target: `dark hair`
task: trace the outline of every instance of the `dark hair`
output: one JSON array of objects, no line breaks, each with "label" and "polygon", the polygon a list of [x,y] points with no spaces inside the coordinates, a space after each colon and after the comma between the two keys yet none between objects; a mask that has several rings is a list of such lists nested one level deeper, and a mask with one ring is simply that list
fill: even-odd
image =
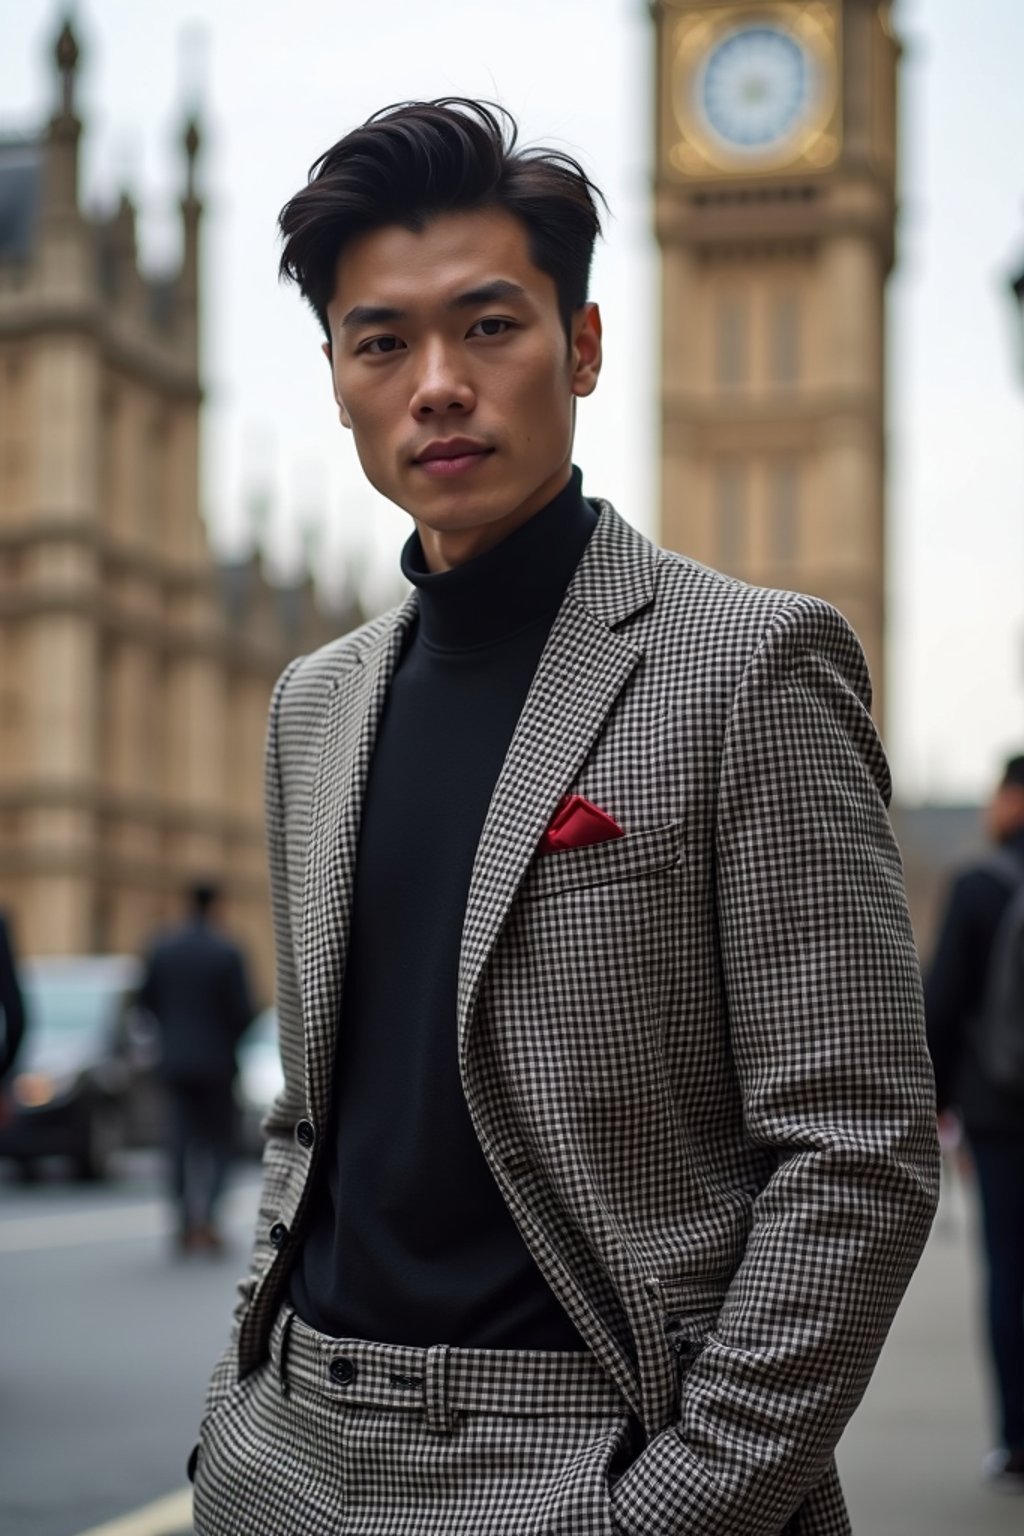
[{"label": "dark hair", "polygon": [[1008,760],[1005,766],[1002,784],[1011,785],[1024,788],[1024,755],[1015,755]]},{"label": "dark hair", "polygon": [[422,102],[414,101],[383,108],[325,152],[310,168],[307,185],[286,203],[278,219],[284,242],[279,275],[296,282],[331,340],[326,309],[334,291],[338,259],[346,244],[356,236],[393,223],[418,232],[439,214],[492,207],[507,210],[526,225],[532,262],[555,281],[560,314],[568,335],[572,313],[586,302],[594,244],[601,229],[597,203],[606,199],[574,158],[543,146],[516,150],[518,127],[510,113],[495,104],[457,97]]},{"label": "dark hair", "polygon": [[216,883],[210,880],[198,880],[190,886],[187,893],[190,906],[197,916],[204,917],[208,914],[210,909],[220,898],[220,889]]}]

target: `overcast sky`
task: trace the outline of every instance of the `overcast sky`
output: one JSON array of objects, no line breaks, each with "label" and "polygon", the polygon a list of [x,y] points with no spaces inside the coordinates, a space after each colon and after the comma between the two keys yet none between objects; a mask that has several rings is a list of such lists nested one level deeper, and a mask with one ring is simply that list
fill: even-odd
[{"label": "overcast sky", "polygon": [[[139,206],[143,259],[157,267],[176,258],[182,105],[198,91],[205,134],[201,178],[206,204],[204,362],[210,399],[205,434],[204,506],[220,548],[240,546],[254,489],[270,486],[274,511],[268,538],[279,569],[301,560],[305,527],[319,568],[336,576],[355,561],[368,568],[373,591],[388,596],[409,520],[365,486],[348,436],[338,426],[315,320],[276,279],[275,216],[319,152],[381,104],[411,96],[484,95],[508,105],[521,120],[523,137],[571,149],[605,189],[614,212],[595,264],[593,291],[605,315],[606,361],[600,389],[581,409],[576,455],[591,493],[607,496],[637,525],[654,536],[656,256],[650,231],[651,24],[643,0],[421,1],[273,0],[81,0],[76,15],[84,55],[79,105],[87,125],[82,177],[87,202],[103,205],[127,183]],[[1004,752],[1024,742],[1024,345],[1018,346],[1006,277],[1024,260],[1024,103],[1019,66],[1024,50],[1022,0],[902,0],[896,12],[907,47],[903,73],[903,203],[899,267],[890,288],[889,517],[890,570],[889,751],[903,798],[958,799],[982,795]],[[0,0],[0,130],[32,128],[52,109],[55,87],[48,49],[63,7],[40,0]]]}]

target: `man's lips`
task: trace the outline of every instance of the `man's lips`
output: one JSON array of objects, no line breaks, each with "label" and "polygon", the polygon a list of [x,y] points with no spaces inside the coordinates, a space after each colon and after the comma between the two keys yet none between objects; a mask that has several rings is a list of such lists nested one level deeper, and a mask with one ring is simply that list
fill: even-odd
[{"label": "man's lips", "polygon": [[462,439],[455,439],[429,445],[413,462],[431,476],[447,476],[458,475],[473,469],[489,457],[494,450],[484,445]]}]

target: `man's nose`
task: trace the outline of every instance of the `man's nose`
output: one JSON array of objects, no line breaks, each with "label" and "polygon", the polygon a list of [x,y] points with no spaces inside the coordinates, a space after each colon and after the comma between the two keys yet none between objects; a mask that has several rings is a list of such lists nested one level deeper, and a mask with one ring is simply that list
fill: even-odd
[{"label": "man's nose", "polygon": [[475,394],[459,354],[460,350],[438,343],[424,349],[414,394],[410,404],[413,414],[419,417],[431,414],[443,414],[454,410],[464,412],[471,410],[475,402]]}]

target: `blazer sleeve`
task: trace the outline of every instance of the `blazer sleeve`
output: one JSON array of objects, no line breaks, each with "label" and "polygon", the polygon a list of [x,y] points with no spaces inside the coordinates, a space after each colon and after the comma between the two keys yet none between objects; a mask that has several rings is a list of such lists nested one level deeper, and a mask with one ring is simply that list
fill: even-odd
[{"label": "blazer sleeve", "polygon": [[[264,1122],[265,1141],[262,1164],[263,1172],[256,1227],[246,1275],[238,1280],[228,1344],[216,1363],[208,1386],[202,1419],[203,1424],[230,1391],[238,1375],[238,1333],[258,1281],[276,1256],[269,1242],[269,1225],[264,1213],[279,1210],[294,1156],[293,1128],[298,1114],[291,1109],[287,1084]],[[289,911],[285,849],[284,805],[279,762],[279,736],[282,701],[288,680],[303,657],[291,663],[275,686],[269,712],[265,762],[265,811],[276,963],[275,986],[279,1018],[283,1030],[286,1018],[301,1023]],[[245,1009],[252,1009],[247,996]]]},{"label": "blazer sleeve", "polygon": [[901,863],[886,813],[891,779],[869,712],[870,686],[860,645],[838,612],[812,598],[795,597],[772,619],[737,688],[724,743],[717,810],[715,884],[722,970],[733,1058],[742,1093],[747,1134],[773,1156],[773,1173],[753,1199],[748,1240],[714,1331],[682,1382],[680,1421],[654,1440],[613,1491],[613,1513],[626,1536],[776,1536],[811,1489],[825,1477],[841,1431],[860,1400],[930,1227],[939,1189],[933,1082],[925,1040],[920,973],[905,897]]}]

